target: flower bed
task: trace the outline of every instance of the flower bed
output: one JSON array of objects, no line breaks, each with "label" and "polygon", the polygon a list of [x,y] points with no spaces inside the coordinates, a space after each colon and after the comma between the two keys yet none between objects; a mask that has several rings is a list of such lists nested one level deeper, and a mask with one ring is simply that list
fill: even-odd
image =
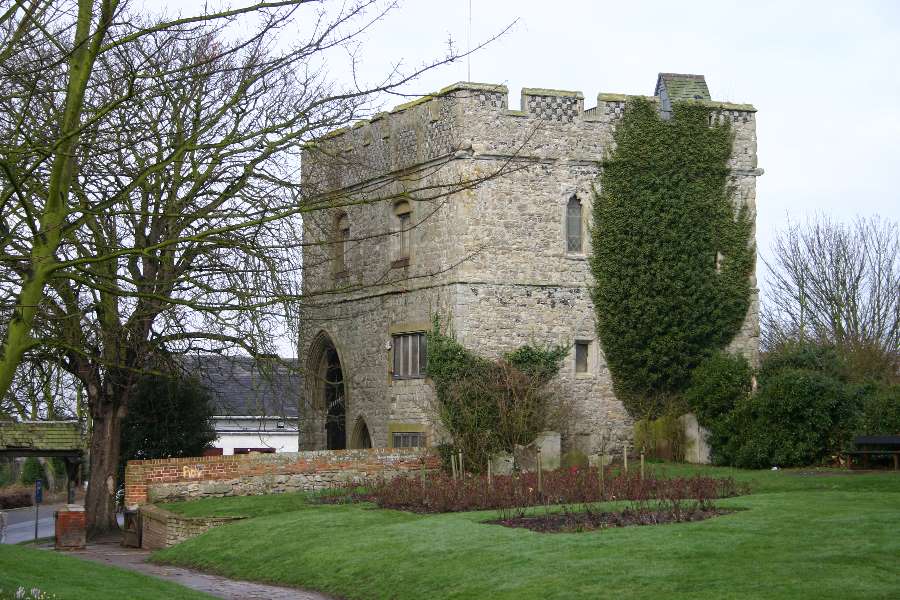
[{"label": "flower bed", "polygon": [[586,503],[619,500],[642,502],[653,500],[668,502],[689,500],[704,506],[713,499],[738,495],[746,492],[730,478],[713,478],[704,476],[667,478],[650,475],[642,478],[637,471],[624,472],[607,467],[602,476],[597,468],[571,468],[545,472],[539,487],[536,473],[492,477],[490,483],[485,475],[455,479],[443,473],[429,475],[423,479],[418,476],[398,477],[388,481],[379,480],[365,490],[354,487],[332,491],[319,497],[319,501],[329,503],[360,501],[372,501],[380,507],[424,513],[437,513],[495,509],[508,510],[537,505]]},{"label": "flower bed", "polygon": [[711,506],[702,507],[697,505],[675,509],[668,507],[647,508],[641,509],[629,508],[615,512],[603,512],[586,505],[583,510],[575,512],[565,510],[561,512],[533,516],[515,515],[486,522],[516,528],[524,528],[543,533],[570,533],[618,527],[698,521],[733,512]]}]

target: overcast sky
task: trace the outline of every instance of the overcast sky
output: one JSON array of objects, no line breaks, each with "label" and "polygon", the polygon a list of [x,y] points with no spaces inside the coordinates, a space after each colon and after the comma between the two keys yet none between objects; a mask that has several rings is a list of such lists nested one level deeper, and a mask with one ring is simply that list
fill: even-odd
[{"label": "overcast sky", "polygon": [[[876,213],[900,220],[900,194],[897,183],[900,172],[900,1],[823,2],[776,1],[772,2],[666,2],[577,0],[537,1],[472,0],[472,39],[483,39],[517,17],[515,28],[471,59],[471,80],[508,85],[511,108],[517,108],[521,86],[582,90],[587,106],[593,106],[598,92],[652,94],[658,72],[704,73],[713,99],[751,103],[757,107],[759,165],[766,173],[758,179],[758,237],[760,252],[765,256],[775,231],[790,218],[800,220],[819,211],[844,219]],[[368,36],[368,53],[414,61],[439,51],[448,35],[466,47],[469,0],[407,1]],[[467,77],[467,65],[459,64],[431,74],[421,82],[421,91],[428,91]]]},{"label": "overcast sky", "polygon": [[[472,0],[472,41],[478,42],[517,20],[511,31],[471,58],[471,81],[507,84],[511,108],[517,108],[521,86],[582,90],[587,107],[594,105],[598,91],[652,95],[658,72],[704,73],[713,99],[751,103],[757,108],[759,166],[766,171],[758,180],[758,241],[760,253],[765,258],[776,230],[790,219],[800,220],[820,212],[845,220],[876,213],[900,221],[900,193],[896,182],[900,169],[900,4],[897,0],[840,2],[814,1],[735,2],[724,0],[709,2],[566,0]],[[374,80],[395,60],[410,68],[445,52],[448,37],[462,50],[467,46],[470,0],[407,0],[363,36],[362,73]],[[428,74],[405,92],[420,95],[467,78],[467,64],[463,61]],[[186,7],[188,3],[145,0],[150,4]],[[388,108],[404,99],[388,100]]]}]

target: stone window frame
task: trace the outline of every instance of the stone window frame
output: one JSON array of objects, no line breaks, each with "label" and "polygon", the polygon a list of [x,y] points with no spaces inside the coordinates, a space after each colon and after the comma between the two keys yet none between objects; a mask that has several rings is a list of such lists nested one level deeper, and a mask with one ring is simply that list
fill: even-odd
[{"label": "stone window frame", "polygon": [[[565,196],[561,208],[561,243],[564,256],[568,259],[582,261],[587,259],[589,240],[589,224],[588,215],[590,214],[591,206],[584,193],[577,191],[573,191]],[[569,251],[569,208],[570,204],[573,199],[577,201],[581,209],[581,251]]]},{"label": "stone window frame", "polygon": [[406,267],[410,265],[413,250],[412,237],[412,204],[406,200],[401,200],[394,203],[392,212],[393,234],[391,238],[391,268],[397,268]]},{"label": "stone window frame", "polygon": [[350,226],[349,215],[345,212],[339,212],[334,216],[333,233],[332,268],[333,275],[337,278],[347,277],[349,271],[349,250],[350,234],[351,230]]},{"label": "stone window frame", "polygon": [[[424,331],[397,333],[392,335],[392,375],[395,380],[424,379],[426,375],[427,363],[426,336]],[[401,362],[407,362],[406,368],[399,369],[399,375],[396,362],[398,357],[396,349],[398,344],[405,344],[406,351],[400,356]]]},{"label": "stone window frame", "polygon": [[[422,442],[421,448],[429,447],[429,438],[426,425],[419,423],[395,422],[388,423],[388,433],[387,440],[388,448],[393,449],[398,447],[394,445],[394,435],[409,435],[414,434],[419,436]],[[416,446],[407,446],[413,448]]]},{"label": "stone window frame", "polygon": [[[572,355],[571,364],[572,371],[576,379],[590,379],[596,377],[598,366],[598,347],[595,339],[588,337],[576,337],[572,345]],[[586,362],[586,371],[579,371],[577,361],[577,345],[582,345],[586,346],[587,353]]]},{"label": "stone window frame", "polygon": [[389,341],[387,345],[387,380],[391,385],[402,382],[425,382],[427,379],[427,363],[426,366],[426,371],[423,371],[420,376],[411,377],[407,376],[396,377],[394,373],[394,366],[395,336],[403,335],[416,334],[426,335],[431,326],[427,321],[411,321],[413,322],[398,323],[391,325],[388,329],[388,335]]}]

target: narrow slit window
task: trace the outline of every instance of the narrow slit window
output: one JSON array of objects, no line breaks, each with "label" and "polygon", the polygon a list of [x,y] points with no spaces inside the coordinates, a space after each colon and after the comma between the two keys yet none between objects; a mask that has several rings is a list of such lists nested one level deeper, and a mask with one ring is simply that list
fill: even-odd
[{"label": "narrow slit window", "polygon": [[572,195],[567,203],[566,212],[566,236],[567,252],[574,253],[581,253],[583,250],[583,208],[581,202],[576,195]]},{"label": "narrow slit window", "polygon": [[410,257],[411,231],[411,207],[408,201],[400,201],[394,207],[394,212],[396,219],[395,227],[396,231],[394,238],[394,248],[392,260],[395,262],[408,262]]},{"label": "narrow slit window", "polygon": [[340,215],[336,221],[336,229],[334,249],[334,271],[341,274],[347,270],[347,264],[348,248],[350,237],[350,230],[349,221],[346,215]]},{"label": "narrow slit window", "polygon": [[580,341],[575,343],[575,373],[587,373],[589,365],[589,342],[585,341]]}]

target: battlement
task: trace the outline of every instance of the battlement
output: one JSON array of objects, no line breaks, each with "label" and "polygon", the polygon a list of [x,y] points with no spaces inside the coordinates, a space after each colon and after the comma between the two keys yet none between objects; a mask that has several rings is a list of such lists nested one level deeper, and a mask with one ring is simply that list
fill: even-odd
[{"label": "battlement", "polygon": [[539,88],[522,88],[520,109],[509,109],[509,89],[503,84],[468,82],[457,82],[432,93],[401,104],[351,126],[329,132],[304,148],[308,159],[303,161],[308,174],[316,160],[310,155],[319,151],[329,158],[318,165],[327,171],[318,178],[326,189],[334,189],[367,180],[374,177],[475,149],[482,148],[504,152],[519,144],[530,144],[540,156],[570,153],[566,148],[582,144],[581,160],[596,160],[599,149],[588,150],[580,140],[599,139],[609,135],[623,114],[630,99],[643,98],[655,103],[664,117],[671,113],[673,101],[700,103],[715,110],[717,119],[743,123],[751,122],[756,109],[751,104],[737,104],[711,100],[704,76],[660,73],[652,96],[600,92],[593,107],[585,108],[585,95],[580,91]]},{"label": "battlement", "polygon": [[584,92],[543,88],[522,88],[520,110],[508,109],[508,87],[502,84],[470,82],[456,82],[437,91],[398,105],[387,111],[378,113],[370,119],[357,122],[351,127],[340,128],[323,135],[321,140],[338,137],[359,128],[447,99],[476,104],[481,108],[512,116],[529,117],[558,122],[572,122],[578,119],[595,119],[604,114],[618,114],[630,99],[643,98],[660,104],[662,110],[669,110],[672,102],[696,102],[716,109],[745,112],[757,112],[752,104],[724,102],[711,99],[703,75],[660,73],[653,96],[602,92],[597,94],[595,106],[585,109]]}]

